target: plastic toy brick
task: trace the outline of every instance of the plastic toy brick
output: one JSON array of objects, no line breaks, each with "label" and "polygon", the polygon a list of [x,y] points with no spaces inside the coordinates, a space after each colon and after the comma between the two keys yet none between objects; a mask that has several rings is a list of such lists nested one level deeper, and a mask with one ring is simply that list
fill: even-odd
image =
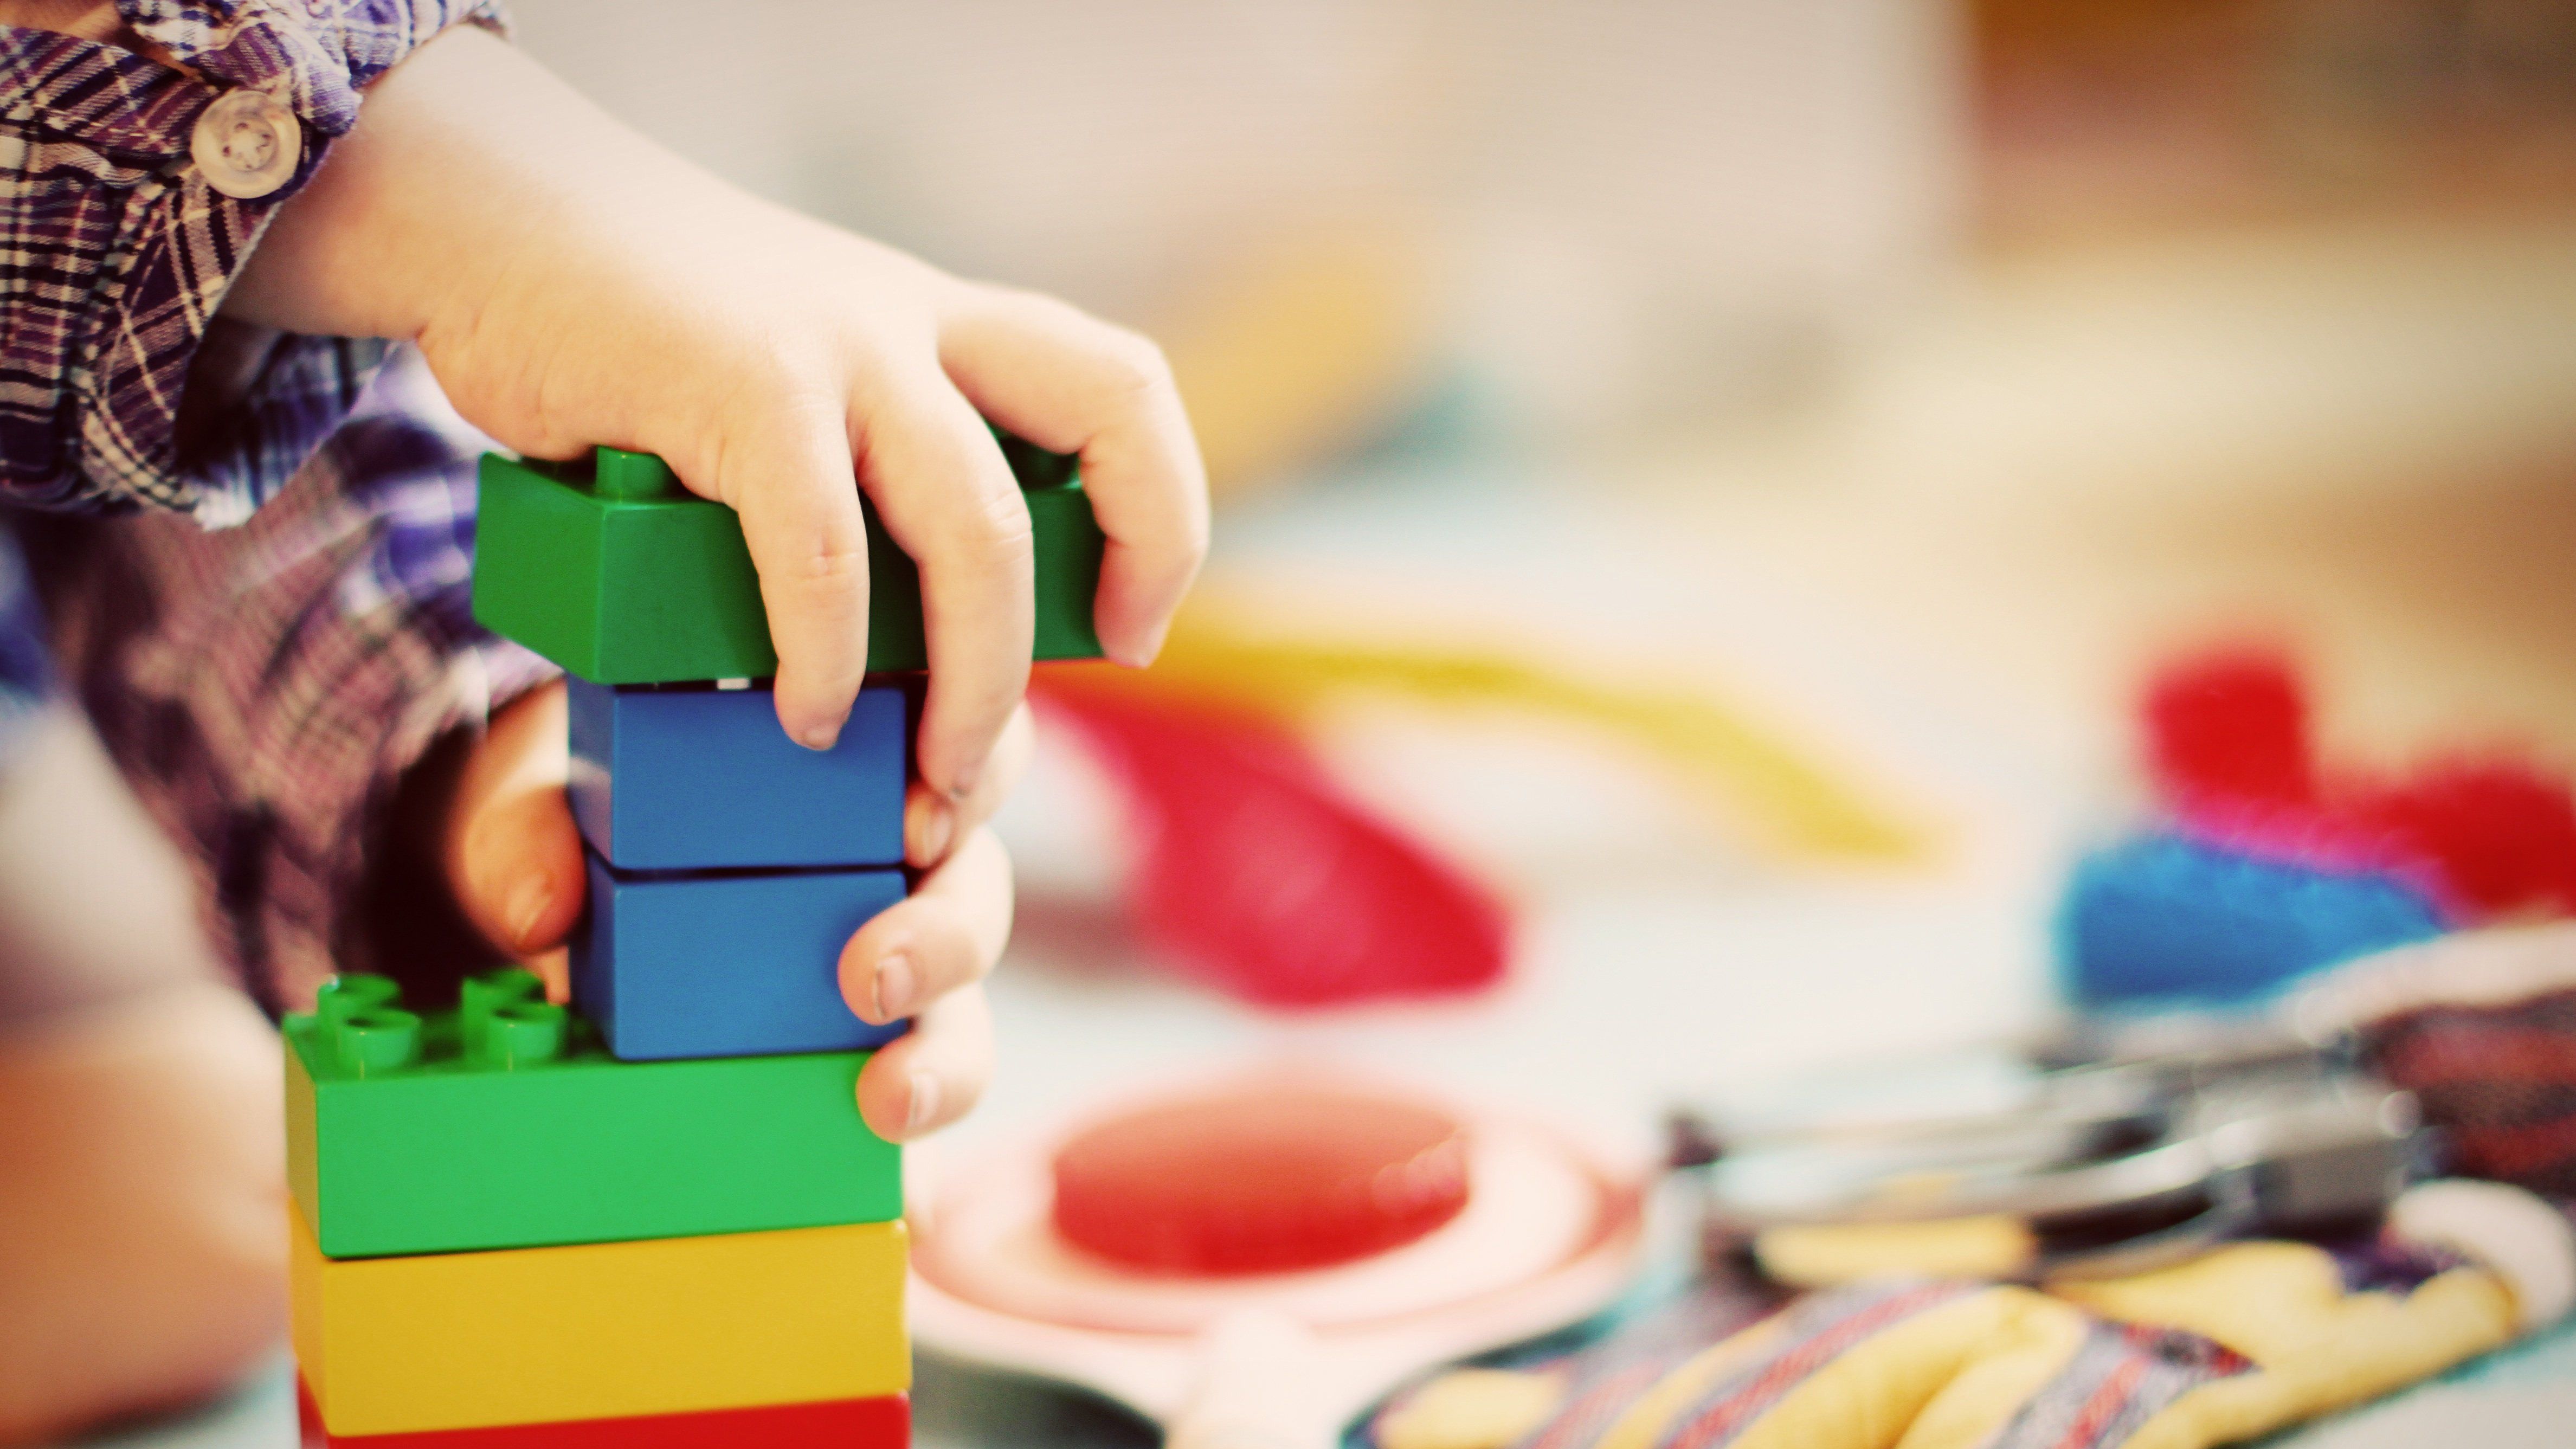
[{"label": "plastic toy brick", "polygon": [[901,1035],[904,1025],[874,1026],[852,1014],[839,988],[839,955],[851,935],[876,914],[905,896],[901,870],[813,871],[712,875],[632,874],[611,868],[590,854],[588,918],[572,945],[572,988],[578,1010],[597,1025],[612,1054],[629,1061],[868,1049]]},{"label": "plastic toy brick", "polygon": [[678,1414],[763,1405],[886,1397],[909,1389],[909,1350],[902,1317],[906,1240],[901,1222],[500,1251],[334,1261],[323,1257],[299,1210],[294,1216],[290,1266],[294,1348],[319,1414],[330,1435],[371,1435]]},{"label": "plastic toy brick", "polygon": [[866,1399],[761,1406],[681,1414],[386,1434],[331,1434],[324,1425],[308,1385],[298,1381],[298,1418],[302,1449],[736,1449],[745,1445],[766,1449],[905,1449],[909,1442],[908,1396],[900,1394]]},{"label": "plastic toy brick", "polygon": [[1003,435],[1001,443],[1019,481],[1032,524],[1035,610],[1032,658],[1036,660],[1092,659],[1103,655],[1094,625],[1093,609],[1106,541],[1080,482],[1075,460]]},{"label": "plastic toy brick", "polygon": [[881,687],[863,689],[834,749],[818,753],[797,745],[780,729],[769,688],[610,687],[575,679],[569,685],[572,808],[587,841],[620,869],[765,868],[901,864],[909,705],[904,690]]},{"label": "plastic toy brick", "polygon": [[460,1008],[423,1017],[402,1009],[391,981],[351,975],[326,986],[314,1014],[286,1018],[290,1189],[326,1254],[346,1258],[737,1232],[894,1219],[901,1211],[900,1150],[869,1132],[854,1106],[861,1053],[642,1064],[614,1061],[580,1018],[543,1002],[535,977],[515,969],[469,979]]},{"label": "plastic toy brick", "polygon": [[[737,519],[730,508],[685,492],[657,458],[602,448],[590,465],[553,465],[488,455],[482,460],[473,602],[476,619],[585,679],[609,685],[769,677],[776,667],[757,581]],[[1091,618],[1104,540],[1071,461],[1005,438],[1033,525],[1037,607],[1034,658],[1095,658],[1101,653]],[[869,670],[917,670],[927,667],[918,574],[868,508],[866,512],[870,577]]]}]

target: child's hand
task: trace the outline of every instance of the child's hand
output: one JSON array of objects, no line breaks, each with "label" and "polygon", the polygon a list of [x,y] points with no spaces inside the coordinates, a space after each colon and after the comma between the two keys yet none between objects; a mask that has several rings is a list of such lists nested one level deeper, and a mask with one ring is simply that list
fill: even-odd
[{"label": "child's hand", "polygon": [[371,87],[361,123],[273,223],[224,304],[231,315],[296,331],[413,338],[466,418],[530,455],[566,459],[602,443],[662,454],[687,486],[740,512],[778,652],[777,711],[790,736],[819,749],[835,738],[864,672],[867,580],[858,488],[872,500],[895,542],[920,565],[932,672],[917,755],[922,779],[951,798],[974,794],[1024,684],[1033,623],[1029,524],[1015,484],[982,416],[1044,448],[1081,454],[1085,484],[1109,541],[1095,614],[1109,656],[1137,665],[1152,657],[1205,548],[1205,482],[1178,398],[1153,345],[1048,299],[969,282],[738,191],[620,127],[496,37],[462,26],[427,44]]},{"label": "child's hand", "polygon": [[[890,1141],[918,1137],[966,1113],[992,1073],[992,1037],[981,986],[1007,939],[1012,917],[1012,878],[1007,856],[983,822],[1006,796],[1027,762],[1032,740],[1027,711],[1015,710],[975,788],[953,799],[913,782],[907,802],[905,840],[907,862],[926,871],[911,896],[870,920],[846,945],[839,960],[842,991],[853,1012],[876,1024],[912,1016],[915,1029],[875,1054],[859,1080],[859,1102],[871,1127]],[[450,888],[470,920],[496,945],[535,966],[558,998],[565,988],[562,946],[581,914],[586,885],[581,843],[563,793],[567,762],[564,688],[554,683],[501,710],[460,771],[447,807],[441,854]]]},{"label": "child's hand", "polygon": [[[371,87],[361,123],[272,223],[224,304],[239,319],[304,332],[413,338],[465,417],[523,453],[565,459],[601,443],[661,454],[690,489],[737,509],[758,572],[777,654],[776,709],[791,737],[820,748],[835,739],[864,674],[867,606],[861,489],[921,574],[931,667],[906,828],[908,859],[927,870],[914,895],[866,925],[843,951],[841,984],[855,1012],[876,1021],[912,1016],[917,1030],[875,1056],[859,1086],[868,1121],[887,1138],[916,1136],[965,1112],[989,1076],[991,1044],[979,986],[1009,931],[1008,861],[980,823],[1006,791],[1028,744],[1021,702],[1034,627],[1029,522],[985,417],[1043,448],[1080,454],[1085,485],[1108,540],[1094,622],[1109,655],[1135,665],[1151,659],[1206,546],[1205,480],[1161,355],[1147,342],[1046,299],[971,283],[741,193],[621,128],[494,36],[463,26],[425,45]],[[562,692],[549,687],[504,710],[459,776],[440,836],[449,887],[487,938],[523,959],[556,951],[580,914],[584,889],[579,839],[566,805]]]}]

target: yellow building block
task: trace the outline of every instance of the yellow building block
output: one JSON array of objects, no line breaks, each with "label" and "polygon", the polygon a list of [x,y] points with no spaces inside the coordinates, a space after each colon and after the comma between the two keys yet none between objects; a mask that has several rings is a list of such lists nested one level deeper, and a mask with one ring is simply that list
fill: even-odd
[{"label": "yellow building block", "polygon": [[902,1222],[428,1256],[333,1260],[322,1257],[309,1224],[295,1211],[291,1268],[295,1350],[328,1430],[351,1435],[482,1427],[892,1395],[908,1390],[910,1362],[901,1309],[907,1243]]}]

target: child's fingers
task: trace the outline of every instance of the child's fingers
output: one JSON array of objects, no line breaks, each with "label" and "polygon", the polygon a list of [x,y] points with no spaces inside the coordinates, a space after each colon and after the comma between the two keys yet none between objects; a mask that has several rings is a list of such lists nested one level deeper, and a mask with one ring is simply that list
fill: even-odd
[{"label": "child's fingers", "polygon": [[839,962],[839,982],[846,1004],[863,1019],[880,1025],[916,1015],[945,995],[981,979],[991,970],[1009,936],[1012,914],[1012,874],[1007,854],[989,830],[976,830],[938,868],[923,875],[913,894],[872,918],[846,943]]},{"label": "child's fingers", "polygon": [[531,691],[500,710],[468,756],[456,786],[446,826],[443,851],[449,887],[466,916],[489,941],[515,958],[531,958],[561,945],[580,915],[586,890],[581,841],[563,791],[568,767],[564,687],[557,681]]},{"label": "child's fingers", "polygon": [[863,444],[862,480],[890,536],[919,568],[930,673],[916,759],[916,772],[932,787],[958,797],[973,790],[987,764],[991,749],[1025,689],[1034,629],[1033,555],[1027,510],[1000,448],[983,421],[936,369],[924,366],[920,375],[883,377],[856,405]]},{"label": "child's fingers", "polygon": [[789,737],[812,749],[827,749],[835,742],[866,671],[869,588],[866,539],[844,409],[839,399],[788,400],[788,405],[736,432],[718,460],[713,480],[686,480],[737,510],[759,582],[778,662],[774,707]]},{"label": "child's fingers", "polygon": [[1163,354],[1151,342],[1048,297],[971,285],[962,288],[943,325],[940,360],[966,397],[1001,426],[1046,449],[1080,453],[1085,487],[1108,542],[1095,606],[1095,624],[1109,657],[1136,667],[1150,662],[1207,550],[1209,517],[1204,466]]},{"label": "child's fingers", "polygon": [[905,820],[905,861],[916,869],[927,869],[945,861],[952,846],[982,825],[1010,795],[1027,766],[1034,749],[1034,731],[1029,709],[1024,702],[1013,713],[974,787],[961,798],[952,798],[915,780],[908,785]]},{"label": "child's fingers", "polygon": [[571,999],[571,985],[569,971],[569,948],[560,946],[523,959],[521,964],[541,981],[547,1001],[558,1005],[569,1004]]},{"label": "child's fingers", "polygon": [[973,1107],[991,1078],[994,1056],[990,1010],[980,983],[961,988],[921,1011],[912,1032],[876,1052],[860,1074],[856,1095],[862,1114],[872,1130],[890,1141],[913,1140],[958,1119]]}]

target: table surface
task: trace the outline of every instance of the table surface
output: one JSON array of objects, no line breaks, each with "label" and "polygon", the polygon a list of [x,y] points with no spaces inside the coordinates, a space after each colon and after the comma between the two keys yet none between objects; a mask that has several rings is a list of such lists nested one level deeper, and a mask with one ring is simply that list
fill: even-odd
[{"label": "table surface", "polygon": [[[1604,1141],[1644,1146],[1658,1108],[1677,1092],[2014,1033],[2046,1018],[2045,910],[2070,851],[2121,818],[2125,688],[2158,646],[2218,622],[2286,624],[2318,660],[2333,744],[2372,759],[2451,730],[2524,738],[2576,760],[2576,506],[2566,402],[2576,387],[2576,227],[2534,225],[2186,243],[1991,267],[1875,345],[1829,405],[1554,456],[1471,448],[1393,453],[1226,514],[1212,588],[1437,637],[1480,635],[1614,676],[1693,680],[1756,711],[1853,776],[1881,782],[1941,830],[1943,858],[1914,871],[1827,869],[1770,858],[1655,771],[1530,722],[1361,710],[1333,719],[1326,747],[1369,797],[1462,850],[1512,898],[1521,932],[1509,982],[1471,1002],[1268,1018],[1174,984],[1099,927],[1098,815],[1081,765],[1055,748],[1004,822],[1029,884],[1021,934],[993,988],[1003,1067],[985,1106],[937,1151],[974,1153],[1106,1092],[1265,1054],[1329,1057],[1548,1113]],[[2302,1449],[2419,1442],[2408,1425],[2481,1426],[2494,1447],[2576,1410],[2576,1338],[2564,1331],[2464,1378],[2303,1432]],[[923,1446],[1152,1442],[1117,1414],[1038,1387],[927,1365],[918,1398]],[[281,1368],[217,1411],[110,1441],[124,1449],[285,1444],[292,1428]]]}]

